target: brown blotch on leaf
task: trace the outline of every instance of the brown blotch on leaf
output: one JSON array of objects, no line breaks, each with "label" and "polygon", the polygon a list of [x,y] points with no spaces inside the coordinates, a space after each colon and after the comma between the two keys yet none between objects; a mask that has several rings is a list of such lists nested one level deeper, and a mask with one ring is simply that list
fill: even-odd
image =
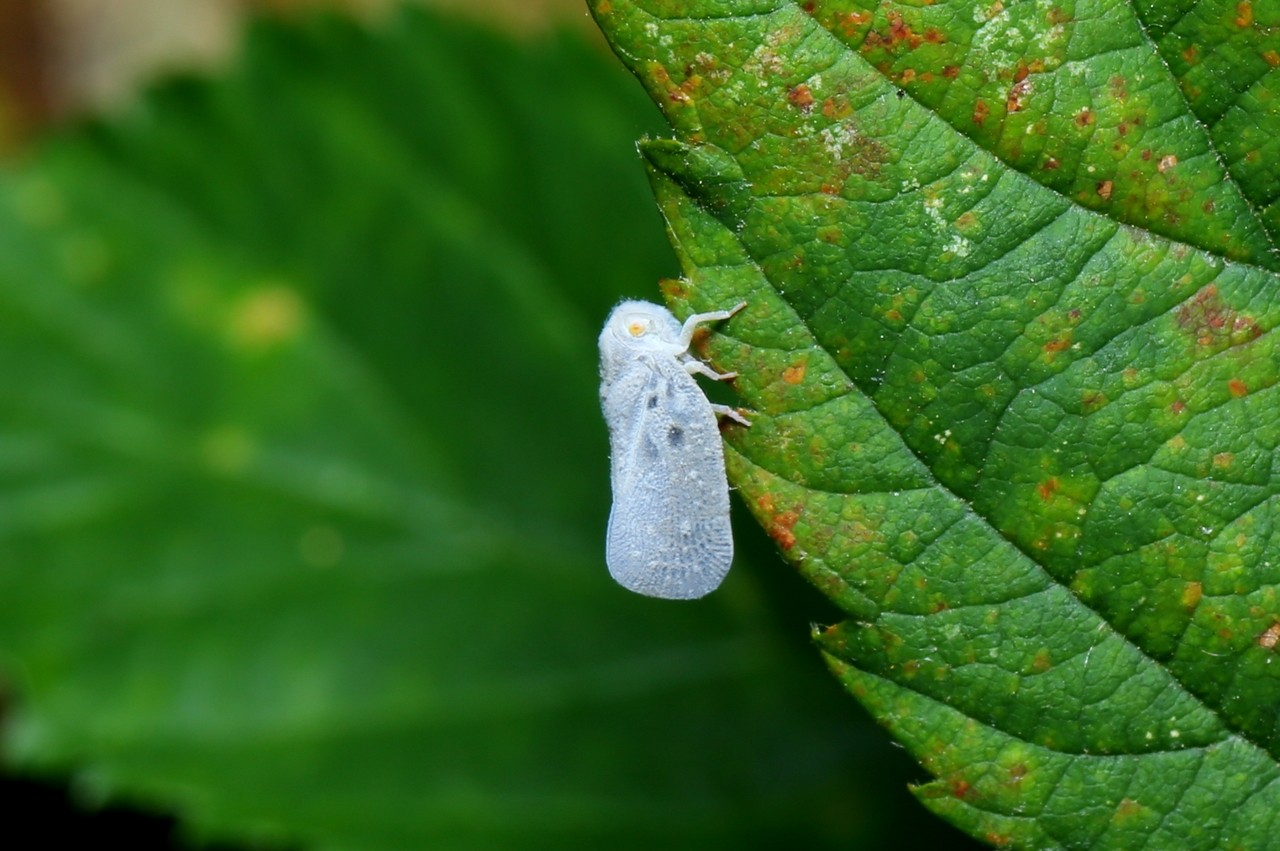
[{"label": "brown blotch on leaf", "polygon": [[664,278],[659,281],[659,288],[663,295],[672,300],[685,300],[688,296],[688,292],[685,280],[681,279]]},{"label": "brown blotch on leaf", "polygon": [[1135,800],[1126,797],[1120,801],[1116,813],[1117,817],[1123,818],[1137,815],[1143,813],[1145,808]]},{"label": "brown blotch on leaf", "polygon": [[986,102],[982,100],[977,100],[974,106],[972,115],[972,119],[975,124],[982,126],[989,114],[990,110]]},{"label": "brown blotch on leaf", "polygon": [[1190,611],[1196,608],[1203,596],[1203,584],[1197,581],[1187,583],[1181,595],[1181,602],[1184,608]]},{"label": "brown blotch on leaf", "polygon": [[807,369],[807,362],[801,362],[784,369],[782,373],[782,378],[785,383],[792,385],[799,385],[804,379]]},{"label": "brown blotch on leaf", "polygon": [[1275,622],[1260,634],[1258,636],[1256,640],[1259,647],[1269,650],[1274,650],[1280,643],[1280,622]]},{"label": "brown blotch on leaf", "polygon": [[959,66],[953,65],[948,65],[943,67],[942,74],[945,79],[955,79],[959,76],[960,70]]},{"label": "brown blotch on leaf", "polygon": [[1047,353],[1054,354],[1068,349],[1072,343],[1070,335],[1066,335],[1046,342],[1043,346],[1043,350]]},{"label": "brown blotch on leaf", "polygon": [[767,531],[770,536],[782,549],[787,550],[795,545],[796,539],[793,530],[800,517],[799,513],[795,511],[784,511],[773,515]]},{"label": "brown blotch on leaf", "polygon": [[1006,110],[1011,113],[1020,111],[1024,109],[1026,105],[1026,99],[1032,90],[1030,79],[1024,79],[1015,83],[1011,88],[1006,100]]},{"label": "brown blotch on leaf", "polygon": [[1109,200],[1112,194],[1113,188],[1113,181],[1109,180],[1099,182],[1096,186],[1096,194],[1104,200]]},{"label": "brown blotch on leaf", "polygon": [[[851,37],[864,25],[870,22],[872,18],[871,14],[867,12],[856,11],[847,13],[840,18],[838,24],[842,34],[847,37]],[[876,33],[871,33],[867,36],[874,35]]]},{"label": "brown blotch on leaf", "polygon": [[823,116],[829,119],[836,120],[844,118],[852,113],[852,109],[847,99],[841,96],[833,96],[825,99],[822,105],[822,112]]},{"label": "brown blotch on leaf", "polygon": [[1237,16],[1234,22],[1237,27],[1244,28],[1252,26],[1253,22],[1253,12],[1251,0],[1241,0],[1236,5],[1236,10]]},{"label": "brown blotch on leaf", "polygon": [[1051,171],[1058,170],[1061,164],[1060,164],[1059,160],[1053,157],[1048,157],[1043,166],[1044,170]]},{"label": "brown blotch on leaf", "polygon": [[904,44],[910,49],[914,50],[924,41],[923,37],[916,33],[903,19],[900,13],[889,12],[889,30],[887,38],[888,43],[892,48]]},{"label": "brown blotch on leaf", "polygon": [[1280,53],[1275,50],[1269,50],[1262,53],[1262,58],[1272,67],[1280,67]]},{"label": "brown blotch on leaf", "polygon": [[1178,161],[1176,155],[1170,154],[1161,158],[1157,165],[1158,172],[1163,173],[1177,165]]},{"label": "brown blotch on leaf", "polygon": [[1179,326],[1194,335],[1197,343],[1204,346],[1213,346],[1235,339],[1252,340],[1260,336],[1262,330],[1252,317],[1241,315],[1222,300],[1215,284],[1209,284],[1198,291],[1194,297],[1182,305],[1175,316]]},{"label": "brown blotch on leaf", "polygon": [[1120,75],[1117,75],[1110,78],[1108,82],[1112,96],[1117,100],[1123,101],[1128,99],[1127,82],[1126,78]]},{"label": "brown blotch on leaf", "polygon": [[1248,395],[1248,387],[1246,383],[1239,379],[1234,378],[1228,381],[1228,389],[1231,395],[1236,398],[1242,398]]},{"label": "brown blotch on leaf", "polygon": [[1088,108],[1083,108],[1074,116],[1074,123],[1079,127],[1083,128],[1094,124],[1096,119],[1093,111]]},{"label": "brown blotch on leaf", "polygon": [[1182,52],[1182,59],[1189,64],[1194,64],[1197,62],[1199,49],[1198,45],[1192,44],[1185,48]]},{"label": "brown blotch on leaf", "polygon": [[805,113],[811,112],[815,99],[808,85],[800,84],[789,90],[787,94],[787,99],[790,104]]},{"label": "brown blotch on leaf", "polygon": [[1046,18],[1051,25],[1058,25],[1067,23],[1071,21],[1072,17],[1070,13],[1059,6],[1054,6],[1048,12]]}]

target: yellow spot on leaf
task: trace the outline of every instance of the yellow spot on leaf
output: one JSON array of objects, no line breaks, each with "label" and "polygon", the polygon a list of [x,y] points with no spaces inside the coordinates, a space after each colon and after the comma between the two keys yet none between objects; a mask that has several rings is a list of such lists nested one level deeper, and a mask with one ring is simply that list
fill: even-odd
[{"label": "yellow spot on leaf", "polygon": [[252,462],[256,447],[251,437],[243,428],[233,425],[226,425],[208,432],[201,441],[199,448],[205,464],[214,472],[221,475],[235,475],[244,471]]},{"label": "yellow spot on leaf", "polygon": [[229,332],[232,339],[239,346],[250,349],[268,348],[294,339],[302,328],[304,313],[303,303],[295,291],[285,286],[274,285],[259,288],[248,293],[232,308],[229,324]]}]

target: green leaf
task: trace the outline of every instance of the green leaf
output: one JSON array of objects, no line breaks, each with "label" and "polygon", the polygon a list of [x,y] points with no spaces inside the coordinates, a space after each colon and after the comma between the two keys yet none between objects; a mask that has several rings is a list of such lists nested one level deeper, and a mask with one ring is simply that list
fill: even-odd
[{"label": "green leaf", "polygon": [[[754,426],[729,433],[731,480],[786,557],[849,616],[816,637],[837,676],[937,779],[916,789],[925,805],[992,845],[1028,848],[1270,848],[1280,824],[1280,540],[1276,324],[1280,309],[1273,217],[1277,110],[1268,106],[1280,29],[1249,3],[1036,3],[778,2],[774,0],[595,0],[592,11],[615,50],[666,114],[677,138],[644,146],[652,183],[686,276],[666,294],[680,312],[749,302],[706,346],[718,369],[734,370]],[[1211,57],[1216,73],[1173,55]]]},{"label": "green leaf", "polygon": [[178,812],[196,837],[274,840],[328,849],[619,847],[882,847],[915,820],[893,804],[909,769],[854,720],[802,640],[815,603],[774,580],[758,545],[712,600],[676,607],[626,594],[609,580],[603,562],[608,453],[597,405],[595,333],[613,301],[674,270],[631,140],[656,122],[653,110],[606,58],[572,38],[526,46],[419,12],[372,33],[336,19],[257,27],[226,79],[176,81],[150,94],[125,119],[72,132],[0,175],[0,510],[0,654],[9,693],[4,742],[8,764],[26,772],[69,774],[87,801],[122,798]]}]

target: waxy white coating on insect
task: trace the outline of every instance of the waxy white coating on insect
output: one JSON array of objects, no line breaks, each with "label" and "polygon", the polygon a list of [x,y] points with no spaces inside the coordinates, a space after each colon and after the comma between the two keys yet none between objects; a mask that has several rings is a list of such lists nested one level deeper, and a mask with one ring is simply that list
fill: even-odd
[{"label": "waxy white coating on insect", "polygon": [[601,361],[601,404],[610,433],[612,502],[607,535],[606,560],[612,578],[632,592],[665,599],[696,599],[717,588],[728,571],[733,555],[728,492],[717,414],[726,415],[747,426],[749,422],[731,408],[711,403],[691,375],[697,372],[722,381],[737,375],[716,373],[687,351],[698,324],[726,319],[744,307],[693,315],[682,325],[665,307],[642,301],[624,301],[611,312],[599,338]]}]

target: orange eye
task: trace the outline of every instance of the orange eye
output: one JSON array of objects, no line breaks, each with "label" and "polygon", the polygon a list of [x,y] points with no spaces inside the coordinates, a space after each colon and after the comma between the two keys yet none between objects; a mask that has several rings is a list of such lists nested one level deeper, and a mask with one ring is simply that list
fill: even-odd
[{"label": "orange eye", "polygon": [[643,335],[646,329],[644,323],[638,321],[631,323],[628,327],[629,333],[633,336],[637,337]]}]

